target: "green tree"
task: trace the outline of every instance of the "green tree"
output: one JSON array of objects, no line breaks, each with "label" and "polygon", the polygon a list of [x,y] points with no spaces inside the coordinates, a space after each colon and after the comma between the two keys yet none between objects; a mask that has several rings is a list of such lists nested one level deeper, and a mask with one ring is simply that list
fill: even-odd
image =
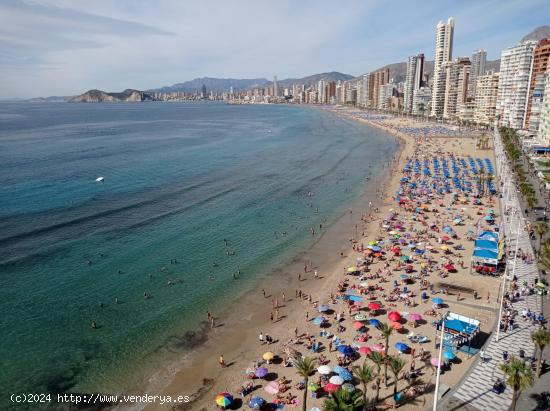
[{"label": "green tree", "polygon": [[389,363],[390,368],[394,377],[394,386],[393,393],[394,403],[397,408],[397,397],[396,399],[398,389],[399,375],[404,367],[406,362],[401,358],[397,356],[388,357],[386,362]]},{"label": "green tree", "polygon": [[513,395],[511,407],[511,411],[515,411],[517,400],[521,391],[522,390],[532,386],[533,382],[533,377],[531,367],[525,363],[522,359],[513,358],[507,363],[501,363],[500,368],[504,373],[506,378],[506,382],[508,386],[512,387],[513,391]]},{"label": "green tree", "polygon": [[[390,324],[385,323],[381,323],[379,329],[381,333],[385,340],[384,357],[386,358],[388,357],[389,339],[392,334],[394,330],[391,326]],[[388,365],[387,361],[384,361],[384,372],[385,384],[386,388],[388,386],[387,379],[387,375]]]},{"label": "green tree", "polygon": [[294,361],[294,365],[298,374],[304,379],[305,387],[303,397],[302,410],[306,411],[307,393],[307,387],[310,376],[315,372],[316,368],[316,363],[315,359],[308,357],[302,357]]},{"label": "green tree", "polygon": [[541,246],[539,252],[539,262],[541,266],[545,269],[546,269],[550,270],[550,240],[546,240]]},{"label": "green tree", "polygon": [[368,384],[374,379],[374,374],[372,368],[367,365],[365,360],[361,366],[354,366],[352,369],[354,377],[362,384],[363,390],[363,402],[366,407],[367,404],[367,392]]},{"label": "green tree", "polygon": [[362,393],[359,389],[352,392],[343,389],[339,389],[339,390],[331,394],[331,396],[324,401],[323,408],[324,411],[360,411],[363,409],[364,405],[362,397]]},{"label": "green tree", "polygon": [[534,224],[534,228],[536,232],[539,237],[539,256],[540,256],[542,245],[542,240],[544,236],[547,232],[548,228],[547,224],[543,221],[539,221]]},{"label": "green tree", "polygon": [[375,364],[376,368],[376,376],[375,380],[376,386],[376,390],[375,403],[378,403],[379,399],[379,395],[381,379],[381,370],[382,366],[385,362],[385,358],[384,355],[379,352],[375,351],[372,351],[368,356],[369,359]]},{"label": "green tree", "polygon": [[550,332],[546,330],[541,328],[531,334],[531,339],[538,349],[539,353],[537,361],[537,365],[536,374],[539,379],[541,373],[541,369],[543,353],[544,350],[547,345],[550,345]]}]

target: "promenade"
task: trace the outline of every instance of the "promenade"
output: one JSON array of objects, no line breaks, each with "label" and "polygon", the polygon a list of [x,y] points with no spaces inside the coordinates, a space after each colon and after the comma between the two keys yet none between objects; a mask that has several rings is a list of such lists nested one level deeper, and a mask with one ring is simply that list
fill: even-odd
[{"label": "promenade", "polygon": [[[476,363],[464,377],[459,385],[452,390],[451,396],[447,401],[443,401],[438,409],[445,410],[505,410],[509,408],[512,402],[513,389],[507,386],[503,394],[497,394],[492,391],[493,384],[499,378],[505,380],[504,375],[499,366],[502,362],[502,353],[507,350],[510,355],[518,356],[520,348],[524,350],[527,357],[534,355],[535,349],[530,337],[532,331],[538,328],[517,315],[514,329],[507,332],[500,332],[498,342],[496,328],[483,349],[489,359],[485,363],[478,359]],[[534,253],[526,228],[525,221],[521,214],[521,208],[517,191],[513,182],[513,174],[504,153],[500,137],[495,129],[495,151],[499,185],[503,193],[502,200],[502,210],[511,210],[503,225],[508,251],[520,249],[528,253]],[[506,275],[506,289],[514,275],[518,278],[518,284],[536,282],[538,278],[538,271],[536,263],[526,264],[520,258],[516,259],[511,256],[508,260]],[[515,310],[520,313],[524,308],[538,313],[542,310],[540,296],[534,295],[523,296],[513,304]],[[499,296],[502,297],[502,289]]]}]

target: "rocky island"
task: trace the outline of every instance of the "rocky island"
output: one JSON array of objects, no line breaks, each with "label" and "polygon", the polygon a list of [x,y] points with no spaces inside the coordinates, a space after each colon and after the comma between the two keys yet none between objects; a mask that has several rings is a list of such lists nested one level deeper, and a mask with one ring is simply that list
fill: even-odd
[{"label": "rocky island", "polygon": [[101,90],[93,89],[80,95],[72,97],[68,102],[82,102],[86,103],[109,102],[134,102],[151,101],[153,100],[152,96],[142,91],[131,89],[127,89],[119,93],[110,92],[112,93],[105,92]]}]

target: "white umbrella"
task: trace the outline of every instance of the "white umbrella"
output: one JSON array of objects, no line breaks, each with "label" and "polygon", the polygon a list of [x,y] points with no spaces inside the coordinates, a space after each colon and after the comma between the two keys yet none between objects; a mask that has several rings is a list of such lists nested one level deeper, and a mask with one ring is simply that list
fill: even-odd
[{"label": "white umbrella", "polygon": [[329,380],[330,383],[337,385],[341,385],[344,383],[344,379],[338,375],[334,375],[336,376],[332,376]]},{"label": "white umbrella", "polygon": [[317,371],[321,374],[323,375],[327,375],[331,373],[332,372],[332,368],[330,366],[326,365],[321,365],[323,366],[318,367]]}]

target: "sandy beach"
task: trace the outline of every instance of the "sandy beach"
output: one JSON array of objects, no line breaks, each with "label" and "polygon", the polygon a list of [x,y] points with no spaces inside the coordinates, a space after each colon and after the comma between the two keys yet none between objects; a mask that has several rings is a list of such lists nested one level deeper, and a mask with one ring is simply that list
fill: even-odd
[{"label": "sandy beach", "polygon": [[[268,381],[261,379],[247,380],[245,369],[264,365],[270,372],[269,376],[289,388],[281,395],[291,403],[284,406],[301,410],[303,392],[295,386],[301,380],[294,368],[285,364],[289,347],[304,355],[327,361],[332,368],[337,364],[339,352],[328,348],[330,338],[320,337],[320,327],[310,320],[319,315],[318,304],[327,304],[333,315],[325,315],[331,326],[325,329],[332,335],[336,334],[343,343],[356,347],[359,334],[352,325],[357,312],[389,324],[387,313],[391,311],[420,313],[424,318],[413,328],[410,322],[403,322],[403,329],[392,333],[388,346],[390,355],[399,355],[406,363],[404,371],[408,371],[413,360],[419,375],[414,386],[421,386],[414,394],[404,378],[399,381],[398,389],[403,392],[405,400],[399,408],[406,410],[426,408],[432,401],[435,368],[430,365],[430,359],[436,357],[434,317],[423,315],[432,309],[432,302],[420,300],[421,291],[429,284],[433,294],[444,299],[446,307],[438,310],[437,315],[450,311],[479,320],[482,333],[488,333],[493,329],[499,288],[498,278],[470,274],[469,265],[474,243],[466,239],[468,231],[477,224],[483,214],[482,210],[471,202],[451,203],[451,194],[440,196],[441,204],[433,203],[425,213],[440,224],[449,223],[451,212],[446,212],[442,204],[464,215],[464,223],[454,227],[455,235],[449,242],[449,253],[439,250],[441,233],[415,234],[419,241],[434,246],[429,258],[434,261],[420,281],[416,277],[408,286],[410,296],[392,301],[390,291],[395,280],[399,282],[404,271],[394,268],[400,258],[393,257],[384,244],[385,258],[370,260],[359,275],[349,275],[348,268],[356,265],[369,242],[389,237],[383,221],[390,212],[403,219],[406,232],[416,232],[425,220],[412,221],[410,212],[400,208],[395,200],[405,162],[415,156],[451,153],[458,157],[476,157],[494,159],[492,150],[476,150],[476,139],[446,135],[423,137],[410,130],[426,126],[416,121],[398,118],[370,119],[357,116],[357,111],[340,109],[335,111],[339,115],[383,129],[402,140],[402,149],[384,169],[382,174],[385,178],[364,194],[336,224],[324,233],[313,247],[296,258],[295,262],[277,274],[269,277],[262,285],[265,295],[260,291],[246,294],[231,310],[223,313],[214,313],[217,326],[210,331],[206,342],[185,359],[183,372],[164,370],[158,374],[167,375],[166,380],[157,380],[148,392],[158,394],[189,395],[193,402],[180,405],[176,409],[210,410],[216,407],[214,400],[217,393],[228,390],[237,399],[241,387],[251,382],[255,389],[245,396],[241,408],[247,409],[247,401],[256,394],[271,402],[276,397],[263,390]],[[360,290],[359,284],[366,281],[372,282],[376,289],[360,291],[381,303],[382,309],[374,318],[365,307],[350,307],[344,299],[342,290]],[[460,352],[457,359],[441,375],[441,384],[452,388],[477,358]],[[365,338],[361,345],[371,347],[383,342],[377,329],[367,324]],[[389,372],[387,388],[383,383],[380,391],[380,406],[392,404],[393,380]],[[412,344],[406,340],[410,331],[428,338],[426,344]],[[415,353],[398,354],[394,346],[398,342],[408,343]],[[455,264],[455,272],[444,273],[439,267],[444,259]],[[267,365],[261,356],[269,350],[281,360]],[[308,394],[308,406],[321,408],[325,397],[315,398]],[[485,196],[482,207],[495,209],[498,218],[498,203]],[[426,259],[415,257],[412,262],[416,273],[426,263]],[[306,348],[314,340],[322,345],[315,354]],[[259,342],[259,334],[271,336],[273,340],[271,344]],[[146,406],[146,410],[160,410],[170,408],[159,404]],[[351,365],[361,365],[366,357],[362,354]],[[337,313],[342,317],[339,331],[334,317]],[[367,397],[373,399],[375,390],[369,386]],[[221,367],[218,363],[221,354],[227,367]],[[462,287],[462,293],[454,292],[452,287]],[[320,374],[316,373],[310,379],[317,382]]]}]

